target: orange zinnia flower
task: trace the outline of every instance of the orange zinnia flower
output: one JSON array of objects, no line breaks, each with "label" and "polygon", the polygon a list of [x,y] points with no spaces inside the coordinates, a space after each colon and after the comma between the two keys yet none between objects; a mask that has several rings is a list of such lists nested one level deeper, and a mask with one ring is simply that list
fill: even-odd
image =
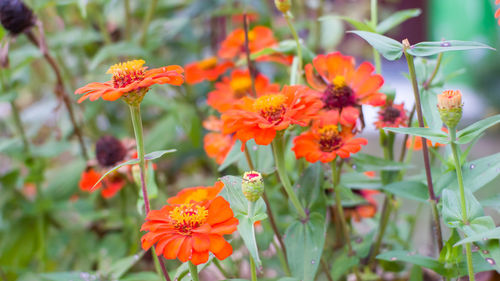
[{"label": "orange zinnia flower", "polygon": [[361,149],[361,145],[367,145],[367,140],[363,138],[355,138],[349,127],[340,127],[340,117],[338,111],[332,110],[322,114],[319,119],[314,121],[311,129],[301,134],[294,139],[294,145],[292,149],[295,153],[297,159],[304,157],[309,162],[314,163],[318,161],[325,163],[332,161],[338,156],[345,158],[349,157],[351,153],[356,153]]},{"label": "orange zinnia flower", "polygon": [[[245,33],[243,29],[239,28],[230,33],[225,40],[221,43],[221,47],[218,52],[218,56],[224,59],[237,59],[245,54]],[[267,47],[270,47],[277,44],[277,40],[275,39],[272,31],[270,28],[263,26],[255,26],[252,30],[248,31],[248,42],[250,54],[251,53],[257,52]]]},{"label": "orange zinnia flower", "polygon": [[229,203],[219,196],[214,199],[200,202],[191,201],[190,203],[167,205],[159,210],[152,210],[147,214],[146,221],[141,227],[141,231],[149,231],[141,237],[142,249],[147,250],[156,244],[155,250],[158,255],[163,255],[167,259],[173,259],[177,258],[182,262],[190,261],[196,265],[208,262],[209,252],[212,252],[219,260],[223,260],[232,254],[232,247],[223,237],[222,235],[231,234],[237,230],[238,220],[234,216]]},{"label": "orange zinnia flower", "polygon": [[182,75],[183,71],[182,67],[174,65],[148,70],[144,66],[145,60],[134,60],[113,65],[108,69],[107,73],[112,75],[112,80],[103,83],[97,82],[91,83],[83,87],[76,90],[74,94],[84,94],[78,101],[79,103],[88,98],[89,100],[94,101],[101,97],[104,100],[113,101],[123,97],[127,99],[126,102],[141,103],[142,99],[151,86],[155,84],[162,84],[181,85],[184,80]]},{"label": "orange zinnia flower", "polygon": [[[236,101],[243,97],[251,94],[252,90],[252,81],[248,70],[234,70],[229,77],[224,77],[221,82],[215,83],[215,90],[208,93],[207,102],[212,107],[220,112],[226,111],[232,107]],[[279,92],[279,84],[270,84],[268,78],[261,74],[258,74],[255,78],[255,89],[257,96],[270,93]]]},{"label": "orange zinnia flower", "polygon": [[[416,150],[421,150],[423,147],[422,138],[419,136],[413,136],[415,137],[410,136],[409,137],[406,142],[406,148]],[[438,147],[444,146],[447,144],[435,143],[434,143],[428,139],[426,139],[427,146],[429,147],[433,147],[437,148]],[[442,128],[442,131],[448,133],[448,129],[446,128]]]},{"label": "orange zinnia flower", "polygon": [[378,191],[374,190],[353,190],[354,193],[359,195],[363,197],[368,203],[352,207],[344,208],[346,218],[352,217],[355,221],[359,222],[364,218],[371,218],[375,216],[377,209],[377,202],[372,196],[379,193]]},{"label": "orange zinnia flower", "polygon": [[222,62],[218,61],[217,57],[211,57],[206,59],[188,64],[185,66],[185,70],[186,82],[189,84],[194,84],[199,83],[205,80],[212,81],[216,80],[219,76],[225,73],[229,68],[233,66],[233,63],[228,61]]},{"label": "orange zinnia flower", "polygon": [[223,124],[222,121],[214,116],[210,116],[208,119],[203,122],[203,126],[208,130],[213,131],[206,134],[204,138],[204,149],[206,153],[209,157],[214,158],[217,164],[221,165],[224,161],[227,155],[231,149],[235,142],[234,136],[229,134],[222,134],[222,128]]},{"label": "orange zinnia flower", "polygon": [[257,144],[262,145],[269,145],[275,137],[277,131],[285,130],[289,125],[296,124],[302,126],[306,126],[312,118],[316,117],[319,110],[322,106],[322,102],[315,98],[310,89],[304,86],[285,86],[281,92],[263,95],[256,99],[245,97],[231,109],[223,113],[222,118],[223,122],[223,133],[228,134],[235,133],[235,137],[242,142],[242,150],[247,140],[254,139]]},{"label": "orange zinnia flower", "polygon": [[391,102],[383,106],[378,113],[378,120],[374,123],[377,129],[381,129],[385,127],[407,127],[407,122],[408,118],[405,111],[404,106],[404,102],[398,105]]},{"label": "orange zinnia flower", "polygon": [[113,197],[126,185],[125,179],[117,172],[112,173],[105,178],[94,188],[94,186],[99,180],[103,176],[98,172],[93,169],[94,168],[89,167],[81,174],[81,178],[79,184],[79,188],[83,191],[92,192],[98,189],[101,189],[101,196],[106,199]]},{"label": "orange zinnia flower", "polygon": [[[312,88],[319,92],[319,97],[324,103],[325,109],[330,110],[334,109],[340,112],[341,124],[345,121],[352,123],[359,118],[359,109],[362,104],[367,104],[375,106],[380,106],[385,104],[386,95],[378,92],[384,82],[382,76],[377,74],[373,74],[374,69],[373,65],[367,62],[363,62],[356,70],[354,57],[345,56],[338,52],[325,55],[318,55],[313,61],[313,65],[309,64],[305,66],[306,77],[308,82]],[[315,68],[319,76],[313,73]]]},{"label": "orange zinnia flower", "polygon": [[224,187],[223,181],[217,181],[214,186],[201,186],[195,187],[185,188],[181,191],[174,197],[171,197],[166,201],[170,204],[180,204],[189,203],[193,201],[199,202],[207,200],[213,200],[220,192]]},{"label": "orange zinnia flower", "polygon": [[[498,23],[500,26],[500,8],[496,11],[495,15],[495,19],[496,18],[498,19]],[[500,0],[496,0],[495,3],[497,5],[499,5],[500,4]]]}]

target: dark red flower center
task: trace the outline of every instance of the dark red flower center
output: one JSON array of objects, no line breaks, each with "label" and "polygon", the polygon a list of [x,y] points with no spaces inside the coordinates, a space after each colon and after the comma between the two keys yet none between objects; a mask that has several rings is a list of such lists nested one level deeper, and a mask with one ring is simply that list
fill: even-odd
[{"label": "dark red flower center", "polygon": [[394,107],[390,106],[389,106],[381,113],[382,117],[382,119],[384,122],[393,123],[401,116],[401,114],[400,110]]},{"label": "dark red flower center", "polygon": [[121,141],[112,136],[103,136],[97,141],[96,146],[96,156],[98,163],[102,166],[111,166],[117,163],[122,161],[125,157],[127,152],[124,146]]},{"label": "dark red flower center", "polygon": [[329,84],[323,94],[321,98],[324,104],[324,108],[329,109],[341,109],[349,106],[353,106],[357,104],[355,95],[350,87],[344,84]]},{"label": "dark red flower center", "polygon": [[326,125],[318,130],[320,135],[320,139],[319,144],[320,150],[324,152],[332,152],[339,149],[343,144],[343,140],[341,136],[339,134],[338,127],[335,125]]},{"label": "dark red flower center", "polygon": [[282,121],[286,111],[285,103],[287,99],[286,95],[278,94],[271,94],[269,95],[265,95],[260,97],[255,101],[254,106],[261,116],[269,122],[272,123],[279,123]]}]

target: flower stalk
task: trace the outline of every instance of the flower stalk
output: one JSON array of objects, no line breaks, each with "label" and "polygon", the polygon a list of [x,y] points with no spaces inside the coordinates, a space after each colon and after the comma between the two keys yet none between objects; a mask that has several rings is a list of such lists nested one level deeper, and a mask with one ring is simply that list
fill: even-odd
[{"label": "flower stalk", "polygon": [[191,277],[193,281],[199,281],[198,270],[197,271],[197,266],[195,265],[190,261],[188,261],[189,270]]},{"label": "flower stalk", "polygon": [[[370,5],[371,19],[371,23],[373,27],[376,27],[378,23],[378,6],[377,8],[378,1],[376,0],[371,0]],[[381,74],[381,59],[380,54],[375,48],[371,48],[373,49],[373,54],[376,72],[377,74]]]},{"label": "flower stalk", "polygon": [[[429,195],[429,200],[431,204],[431,209],[434,220],[434,226],[435,238],[438,245],[439,252],[441,252],[443,245],[442,233],[441,228],[439,215],[437,207],[438,201],[437,197],[435,196],[432,179],[432,176],[430,168],[429,151],[427,145],[427,140],[424,138],[422,138],[422,149],[428,189]],[[413,56],[407,53],[407,49],[410,48],[410,43],[406,38],[403,42],[403,50],[407,61],[414,94],[415,104],[419,127],[424,128],[424,123],[422,109],[420,99],[420,95],[418,87]]]},{"label": "flower stalk", "polygon": [[298,60],[298,67],[299,73],[297,81],[297,84],[301,84],[303,67],[302,52],[299,37],[291,21],[292,16],[290,12],[285,12],[287,13],[283,13],[284,16],[291,33],[296,43],[297,54]]}]

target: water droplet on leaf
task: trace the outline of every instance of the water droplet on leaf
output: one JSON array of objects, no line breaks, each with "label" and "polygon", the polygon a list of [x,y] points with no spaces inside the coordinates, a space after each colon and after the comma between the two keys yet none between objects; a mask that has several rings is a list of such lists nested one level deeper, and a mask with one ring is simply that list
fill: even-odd
[{"label": "water droplet on leaf", "polygon": [[470,169],[474,169],[475,168],[475,164],[471,164],[470,167]]},{"label": "water droplet on leaf", "polygon": [[495,265],[496,264],[494,260],[490,258],[486,258],[485,260],[491,265]]},{"label": "water droplet on leaf", "polygon": [[393,257],[389,260],[394,261],[398,260],[397,259],[396,257]]},{"label": "water droplet on leaf", "polygon": [[486,250],[481,251],[484,253],[482,254],[489,254],[489,252],[490,251]]},{"label": "water droplet on leaf", "polygon": [[311,264],[315,264],[315,260],[311,260]]},{"label": "water droplet on leaf", "polygon": [[257,151],[258,147],[255,145],[251,148],[255,151]]},{"label": "water droplet on leaf", "polygon": [[441,46],[444,47],[450,47],[451,45],[451,43],[449,42],[445,42],[441,43]]}]

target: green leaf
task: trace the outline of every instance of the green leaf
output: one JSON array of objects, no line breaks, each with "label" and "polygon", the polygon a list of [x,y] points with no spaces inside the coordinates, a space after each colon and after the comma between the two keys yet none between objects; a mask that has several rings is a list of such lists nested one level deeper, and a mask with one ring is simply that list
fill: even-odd
[{"label": "green leaf", "polygon": [[298,191],[298,196],[301,200],[305,208],[311,209],[312,205],[320,201],[324,201],[324,192],[321,187],[322,187],[324,177],[323,176],[323,170],[320,164],[316,163],[309,166],[302,174],[294,187],[294,189]]},{"label": "green leaf", "polygon": [[350,271],[353,267],[359,264],[359,257],[355,256],[350,256],[345,252],[338,257],[334,259],[331,271],[331,277],[335,280],[340,280],[340,278]]},{"label": "green leaf", "polygon": [[[442,211],[443,220],[448,226],[452,228],[457,227],[461,227],[463,223],[460,194],[456,191],[451,189],[444,189],[442,195],[442,200],[443,204]],[[484,215],[482,207],[472,193],[466,188],[465,193],[467,220],[471,221],[475,219]]]},{"label": "green leaf", "polygon": [[439,112],[437,108],[437,94],[433,91],[429,91],[422,89],[420,94],[421,98],[422,111],[427,125],[429,128],[435,131],[441,130],[443,124]]},{"label": "green leaf", "polygon": [[432,141],[433,142],[444,144],[450,143],[449,139],[447,134],[440,130],[437,130],[429,128],[412,127],[408,128],[393,128],[387,127],[382,129],[398,133],[406,134],[423,137]]},{"label": "green leaf", "polygon": [[113,44],[105,46],[99,50],[99,51],[93,58],[89,66],[91,70],[95,69],[97,66],[106,60],[111,58],[115,58],[119,56],[127,56],[140,57],[146,57],[147,55],[146,51],[142,48],[136,44],[131,43],[127,42],[121,42],[119,43]]},{"label": "green leaf", "polygon": [[[125,162],[119,164],[115,166],[105,173],[94,185],[91,190],[92,192],[98,184],[109,174],[115,171],[124,166],[137,164],[139,163],[139,159],[132,159]],[[172,149],[170,150],[164,150],[152,152],[148,154],[147,153],[144,157],[145,160],[153,160],[159,158],[165,154],[172,153],[176,151],[176,149]]]},{"label": "green leaf", "polygon": [[116,280],[120,278],[124,274],[133,266],[137,263],[144,254],[146,252],[142,251],[140,253],[135,255],[123,258],[116,261],[104,270],[101,273],[105,276],[106,276],[112,280]]},{"label": "green leaf", "polygon": [[388,185],[382,187],[382,189],[387,191],[397,196],[421,202],[427,203],[429,198],[428,190],[426,185],[421,182],[417,181],[403,181],[399,182],[395,182]]},{"label": "green leaf", "polygon": [[[486,270],[491,270],[491,268],[495,269],[498,272],[500,272],[500,266],[498,262],[500,261],[500,245],[498,239],[477,240],[474,244],[479,247],[480,251],[478,251],[482,258],[481,261],[486,261]],[[462,229],[466,235],[471,237],[479,234],[495,230],[495,223],[490,216],[483,216],[473,219],[468,225],[464,225]]]},{"label": "green leaf", "polygon": [[[252,53],[249,57],[253,60],[265,55],[271,55],[277,53],[289,55],[295,55],[297,47],[295,40],[284,40],[279,42],[277,46],[265,48],[257,52]],[[304,62],[307,63],[311,62],[315,55],[307,46],[302,43],[300,43],[302,53]]]},{"label": "green leaf", "polygon": [[314,280],[320,261],[324,245],[326,228],[324,217],[318,213],[314,212],[310,214],[308,221],[304,222],[298,220],[292,223],[288,228],[286,232],[284,241],[287,249],[287,256],[292,275],[300,280]]},{"label": "green leaf", "polygon": [[456,243],[455,246],[464,244],[474,242],[492,239],[500,239],[500,227],[498,227],[484,232],[478,233],[475,234],[461,240]]},{"label": "green leaf", "polygon": [[437,273],[442,275],[446,275],[447,271],[444,267],[444,265],[437,260],[430,257],[424,256],[418,254],[414,254],[404,251],[398,250],[396,251],[391,251],[382,253],[377,256],[377,259],[382,260],[394,262],[398,261],[405,262],[416,265],[433,270]]},{"label": "green leaf", "polygon": [[[467,162],[462,166],[462,170],[464,182],[464,187],[468,190],[475,192],[477,191],[493,180],[499,175],[500,165],[500,153]],[[458,184],[455,171],[454,170],[441,176],[436,183],[436,191],[438,194],[445,188],[456,188]]]},{"label": "green leaf", "polygon": [[446,40],[445,41],[433,42],[421,42],[411,46],[407,51],[409,55],[418,56],[429,56],[449,51],[471,50],[478,49],[487,49],[496,50],[489,46],[482,43],[470,41]]},{"label": "green leaf", "polygon": [[132,273],[128,274],[124,277],[119,279],[121,281],[142,281],[146,280],[151,281],[162,281],[163,279],[164,278],[160,278],[158,274],[155,272],[138,272],[136,273]]},{"label": "green leaf", "polygon": [[245,197],[242,191],[241,185],[242,179],[234,176],[226,176],[221,179],[225,186],[220,195],[226,199],[230,204],[231,208],[235,214],[239,221],[238,230],[248,250],[258,265],[261,266],[261,261],[258,252],[257,244],[255,238],[255,234],[253,225],[257,221],[267,218],[265,203],[261,197],[254,203],[253,212],[253,216],[249,217],[248,211],[249,207],[248,205],[249,201]]},{"label": "green leaf", "polygon": [[500,114],[498,115],[492,116],[477,122],[457,132],[457,139],[456,143],[461,144],[465,144],[470,142],[473,140],[484,131],[490,127],[499,123],[500,123]]},{"label": "green leaf", "polygon": [[402,56],[403,52],[403,45],[397,41],[388,37],[371,32],[365,31],[348,31],[349,33],[353,33],[361,37],[365,40],[374,48],[380,53],[387,59],[392,61],[398,59]]},{"label": "green leaf", "polygon": [[376,32],[375,30],[370,24],[362,22],[352,18],[345,16],[325,16],[318,19],[319,20],[321,21],[333,18],[338,18],[343,20],[346,21],[357,29],[357,30],[362,31]]},{"label": "green leaf", "polygon": [[463,258],[462,248],[460,247],[455,247],[457,242],[460,240],[460,235],[459,235],[457,230],[452,228],[452,232],[450,236],[444,245],[439,257],[439,261],[449,265],[455,265],[460,262]]},{"label": "green leaf", "polygon": [[389,160],[375,156],[363,153],[357,153],[350,156],[353,162],[357,169],[361,169],[363,171],[399,171],[408,168],[408,165],[400,162],[394,161]]},{"label": "green leaf", "polygon": [[421,14],[421,10],[419,9],[410,9],[406,10],[402,10],[395,13],[390,16],[381,22],[380,22],[376,28],[376,32],[380,34],[384,34],[391,29],[399,25],[405,21],[411,18],[417,17]]}]

